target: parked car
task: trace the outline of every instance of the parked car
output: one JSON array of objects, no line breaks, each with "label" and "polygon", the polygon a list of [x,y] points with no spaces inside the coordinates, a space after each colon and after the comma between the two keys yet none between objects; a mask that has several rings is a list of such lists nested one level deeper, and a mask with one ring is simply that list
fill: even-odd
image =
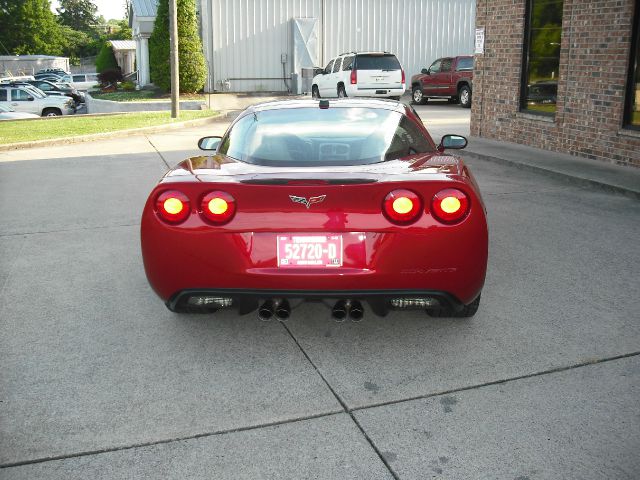
[{"label": "parked car", "polygon": [[472,98],[473,60],[472,56],[443,57],[434,61],[428,69],[424,68],[420,74],[412,76],[411,83],[413,104],[426,104],[429,98],[446,98],[453,102],[459,102],[462,107],[470,109]]},{"label": "parked car", "polygon": [[33,80],[33,81],[26,82],[41,90],[48,95],[65,95],[71,97],[77,105],[85,102],[85,97],[83,93],[69,85],[42,80]]},{"label": "parked car", "polygon": [[20,84],[2,84],[0,87],[0,104],[19,112],[23,112],[32,113],[41,116],[50,116],[69,115],[75,113],[76,109],[73,99],[66,96],[48,96],[38,89],[30,85]]},{"label": "parked car", "polygon": [[39,118],[39,116],[35,114],[23,112],[17,112],[9,107],[5,105],[0,104],[0,120],[14,120],[32,118]]},{"label": "parked car", "polygon": [[62,81],[70,83],[73,87],[79,90],[85,91],[90,89],[99,85],[98,77],[98,73],[81,73],[71,75],[71,78],[67,80],[66,78]]},{"label": "parked car", "polygon": [[378,97],[398,99],[405,93],[405,74],[396,56],[388,52],[364,52],[358,53],[353,52],[340,55],[330,60],[326,67],[312,79],[312,98],[351,97]]},{"label": "parked car", "polygon": [[40,69],[35,75],[55,74],[61,76],[70,74],[70,72],[68,72],[61,68],[46,68],[44,69]]},{"label": "parked car", "polygon": [[541,81],[528,85],[528,90],[526,100],[528,105],[537,105],[556,104],[557,100],[557,92],[558,84],[557,80],[549,80],[545,81]]},{"label": "parked car", "polygon": [[141,247],[146,275],[152,287],[172,312],[209,312],[229,307],[246,314],[257,309],[261,319],[289,317],[292,299],[331,299],[333,317],[340,320],[348,316],[355,320],[362,318],[364,301],[375,314],[384,315],[391,309],[421,309],[434,316],[473,316],[478,308],[487,265],[488,237],[485,209],[477,184],[464,161],[446,150],[466,147],[465,137],[446,134],[437,146],[412,107],[397,102],[376,99],[306,100],[263,103],[247,109],[236,118],[222,137],[202,137],[199,147],[213,154],[186,159],[166,173],[148,197],[141,219]]}]

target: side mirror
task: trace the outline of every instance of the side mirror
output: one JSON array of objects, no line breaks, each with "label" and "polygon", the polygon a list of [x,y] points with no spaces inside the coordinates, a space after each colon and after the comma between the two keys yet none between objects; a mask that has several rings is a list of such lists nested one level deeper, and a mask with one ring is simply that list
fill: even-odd
[{"label": "side mirror", "polygon": [[430,75],[430,73],[428,69],[424,68],[421,71],[421,73],[426,75]]},{"label": "side mirror", "polygon": [[438,146],[438,151],[442,152],[446,149],[463,149],[467,146],[468,142],[464,136],[452,134],[447,134],[442,137],[440,144]]},{"label": "side mirror", "polygon": [[34,97],[30,96],[26,98],[28,99],[26,100],[30,101],[34,101]]},{"label": "side mirror", "polygon": [[222,137],[216,136],[208,136],[201,138],[198,142],[198,147],[202,150],[209,151],[216,150],[221,142]]}]

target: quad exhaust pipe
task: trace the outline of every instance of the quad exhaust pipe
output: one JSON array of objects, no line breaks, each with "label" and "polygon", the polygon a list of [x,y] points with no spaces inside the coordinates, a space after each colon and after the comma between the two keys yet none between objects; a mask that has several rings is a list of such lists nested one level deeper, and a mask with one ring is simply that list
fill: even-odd
[{"label": "quad exhaust pipe", "polygon": [[338,322],[343,322],[348,316],[353,322],[357,322],[361,321],[364,315],[364,310],[360,301],[356,300],[338,300],[332,309],[332,317]]},{"label": "quad exhaust pipe", "polygon": [[258,308],[258,318],[263,321],[270,321],[275,314],[277,319],[283,321],[288,319],[291,313],[291,309],[288,300],[284,299],[279,301],[275,300],[267,300]]},{"label": "quad exhaust pipe", "polygon": [[[258,309],[258,318],[262,321],[269,321],[275,316],[278,320],[283,321],[289,319],[291,312],[291,308],[287,299],[270,299],[263,302]],[[332,308],[332,318],[339,322],[344,322],[348,317],[354,322],[358,322],[362,320],[364,315],[364,310],[360,300],[353,300],[347,299],[345,300],[338,300]]]}]

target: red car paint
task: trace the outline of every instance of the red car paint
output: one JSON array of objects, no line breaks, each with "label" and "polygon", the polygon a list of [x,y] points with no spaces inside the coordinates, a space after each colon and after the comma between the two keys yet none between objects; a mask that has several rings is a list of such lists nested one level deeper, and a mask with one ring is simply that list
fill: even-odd
[{"label": "red car paint", "polygon": [[[219,154],[189,158],[169,171],[150,194],[142,215],[141,240],[145,270],[152,288],[168,304],[179,292],[187,290],[233,290],[258,294],[262,291],[288,292],[287,296],[306,297],[305,292],[341,294],[357,291],[366,298],[366,293],[434,291],[443,292],[467,305],[479,296],[485,279],[488,246],[485,208],[475,180],[460,158],[438,151],[427,131],[411,107],[385,101],[339,100],[340,107],[354,104],[360,108],[375,103],[377,108],[391,108],[403,114],[417,125],[434,148],[435,152],[367,165],[331,167],[270,167],[244,163]],[[279,234],[325,234],[343,235],[343,265],[338,268],[278,268],[276,247]],[[383,212],[384,197],[396,189],[410,189],[423,200],[417,221],[406,225],[394,224]],[[452,225],[438,221],[430,212],[432,199],[440,191],[451,188],[460,190],[468,197],[469,209],[463,220]],[[235,215],[227,224],[213,225],[201,212],[201,199],[211,191],[223,191],[235,198]],[[167,223],[158,216],[156,198],[166,190],[177,190],[189,198],[190,214],[181,224]],[[310,103],[293,101],[266,104],[248,109],[249,113],[255,109],[308,107]],[[311,197],[327,196],[322,201],[308,206],[291,201],[290,196]]]}]

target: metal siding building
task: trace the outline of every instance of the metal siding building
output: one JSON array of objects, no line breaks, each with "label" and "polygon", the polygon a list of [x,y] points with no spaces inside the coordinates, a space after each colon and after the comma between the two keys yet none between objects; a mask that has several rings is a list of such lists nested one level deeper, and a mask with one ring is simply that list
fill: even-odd
[{"label": "metal siding building", "polygon": [[408,78],[440,56],[473,54],[475,19],[475,0],[200,0],[201,24],[203,43],[210,74],[207,91],[287,91],[284,78],[291,87],[291,73],[300,74],[299,65],[294,66],[294,18],[317,19],[317,27],[313,34],[318,40],[311,43],[314,51],[309,52],[317,61],[316,66],[323,66],[334,56],[347,51],[385,50],[396,54],[404,68]]}]

